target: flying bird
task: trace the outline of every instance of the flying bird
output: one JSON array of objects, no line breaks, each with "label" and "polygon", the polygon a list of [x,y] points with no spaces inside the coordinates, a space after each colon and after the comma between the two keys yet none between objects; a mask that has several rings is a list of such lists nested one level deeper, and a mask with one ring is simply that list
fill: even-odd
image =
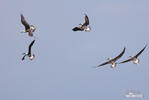
[{"label": "flying bird", "polygon": [[84,31],[85,29],[86,32],[90,32],[91,31],[91,27],[87,25],[89,25],[89,19],[87,15],[85,13],[85,23],[83,24],[80,23],[79,25],[81,25],[72,29],[74,31]]},{"label": "flying bird", "polygon": [[33,32],[36,30],[35,26],[31,25],[29,25],[27,21],[26,21],[24,16],[23,15],[22,13],[21,16],[21,23],[25,26],[25,30],[22,30],[21,33],[25,33],[28,32],[28,35],[32,37],[33,36]]},{"label": "flying bird", "polygon": [[122,57],[125,52],[125,46],[123,50],[117,57],[116,57],[112,59],[110,58],[107,59],[110,60],[97,66],[98,67],[103,66],[107,64],[112,64],[111,67],[111,68],[115,68],[117,63],[115,62]]},{"label": "flying bird", "polygon": [[124,63],[131,61],[133,61],[134,64],[138,64],[139,62],[138,56],[141,55],[141,54],[145,49],[147,45],[145,45],[145,47],[138,53],[134,56],[130,56],[130,58],[126,60],[119,63],[119,64]]},{"label": "flying bird", "polygon": [[31,53],[31,49],[35,41],[34,39],[30,44],[28,48],[28,53],[23,53],[24,56],[22,58],[22,62],[24,60],[27,55],[31,61],[32,60],[33,60],[35,56],[34,53],[32,56]]}]

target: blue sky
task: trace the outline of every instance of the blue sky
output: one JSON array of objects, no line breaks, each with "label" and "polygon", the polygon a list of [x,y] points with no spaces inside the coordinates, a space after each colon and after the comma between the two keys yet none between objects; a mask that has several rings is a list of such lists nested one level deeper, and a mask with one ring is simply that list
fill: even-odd
[{"label": "blue sky", "polygon": [[[149,0],[74,0],[22,0],[1,0],[0,7],[1,17],[0,21],[1,33],[0,46],[1,44],[0,79],[0,100],[51,100],[109,100],[107,99],[116,100],[123,100],[128,99],[123,97],[125,91],[132,90],[140,91],[144,96],[145,100],[149,99],[148,93],[149,93],[148,87],[149,81],[147,81],[149,69],[148,64],[148,46],[139,58],[141,62],[135,66],[132,62],[119,65],[114,69],[110,69],[110,64],[99,68],[92,68],[104,62],[105,62],[107,58],[117,56],[125,46],[126,47],[126,51],[123,57],[119,61],[127,59],[130,55],[134,55],[139,51],[147,44],[149,44],[148,38],[149,36]],[[36,56],[32,62],[27,58],[23,61],[21,61],[22,53],[27,51],[28,46],[33,39],[26,34],[21,34],[20,31],[24,28],[20,21],[20,13],[23,13],[28,23],[35,25],[36,29],[34,34],[37,38],[33,46],[32,51]],[[76,26],[81,22],[84,23],[84,13],[88,14],[92,31],[90,32],[73,32],[72,28]]]}]

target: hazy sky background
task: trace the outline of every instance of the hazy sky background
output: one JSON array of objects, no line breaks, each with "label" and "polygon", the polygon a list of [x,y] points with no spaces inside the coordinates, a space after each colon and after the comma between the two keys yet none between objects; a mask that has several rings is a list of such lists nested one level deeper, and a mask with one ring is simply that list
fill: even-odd
[{"label": "hazy sky background", "polygon": [[[129,56],[134,55],[139,51],[147,44],[149,44],[149,0],[0,0],[0,23],[1,31],[0,44],[1,48],[0,53],[0,100],[127,100],[128,98],[123,97],[126,91],[133,90],[141,92],[144,96],[143,100],[149,99],[148,77],[149,69],[149,51],[148,46],[139,58],[141,62],[135,66],[132,62],[124,64],[118,65],[115,69],[111,69],[109,64],[99,68],[92,68],[104,62],[105,62],[108,57],[115,57],[121,52],[125,45],[126,51],[123,57],[119,61],[126,60]],[[36,29],[34,34],[37,38],[33,46],[32,51],[36,56],[34,60],[30,61],[27,56],[24,61],[21,61],[22,55],[23,52],[27,52],[28,46],[33,39],[26,34],[21,34],[20,31],[25,27],[21,24],[20,15],[22,12],[29,23],[35,25]],[[79,24],[84,22],[84,13],[88,14],[92,31],[90,32],[73,32],[71,29]]]}]

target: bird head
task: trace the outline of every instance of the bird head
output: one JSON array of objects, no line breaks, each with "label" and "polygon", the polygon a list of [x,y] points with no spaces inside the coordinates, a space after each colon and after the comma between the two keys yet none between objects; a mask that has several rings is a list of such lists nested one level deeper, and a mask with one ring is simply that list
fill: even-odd
[{"label": "bird head", "polygon": [[31,25],[30,24],[30,28],[32,31],[33,32],[36,30],[35,26]]}]

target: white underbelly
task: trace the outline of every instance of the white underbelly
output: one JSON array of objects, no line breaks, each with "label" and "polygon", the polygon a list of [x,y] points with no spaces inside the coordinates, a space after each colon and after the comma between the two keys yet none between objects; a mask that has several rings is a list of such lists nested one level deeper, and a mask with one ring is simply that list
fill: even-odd
[{"label": "white underbelly", "polygon": [[114,63],[112,63],[111,68],[115,68],[116,66],[116,64]]},{"label": "white underbelly", "polygon": [[34,56],[32,56],[28,58],[30,58],[30,60],[32,60],[34,59]]},{"label": "white underbelly", "polygon": [[138,64],[139,62],[139,60],[138,59],[134,59],[133,62],[134,64]]},{"label": "white underbelly", "polygon": [[92,28],[89,27],[85,28],[86,33],[87,32],[90,32],[92,30],[90,29]]}]

